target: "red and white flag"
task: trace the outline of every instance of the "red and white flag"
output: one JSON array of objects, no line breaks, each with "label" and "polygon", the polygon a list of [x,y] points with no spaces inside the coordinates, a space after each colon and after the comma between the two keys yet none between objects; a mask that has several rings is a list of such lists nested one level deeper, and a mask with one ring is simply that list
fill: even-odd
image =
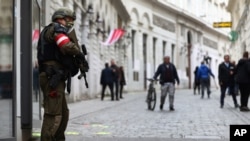
[{"label": "red and white flag", "polygon": [[115,29],[111,31],[106,41],[101,43],[104,45],[107,46],[111,45],[121,38],[124,34],[125,31],[122,29]]},{"label": "red and white flag", "polygon": [[32,42],[37,42],[39,38],[40,31],[37,29],[36,29],[32,31]]}]

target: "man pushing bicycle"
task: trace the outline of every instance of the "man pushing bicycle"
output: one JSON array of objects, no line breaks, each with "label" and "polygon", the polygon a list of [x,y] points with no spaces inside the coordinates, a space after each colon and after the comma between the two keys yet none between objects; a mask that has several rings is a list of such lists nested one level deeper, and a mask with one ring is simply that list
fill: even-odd
[{"label": "man pushing bicycle", "polygon": [[163,108],[167,94],[169,93],[169,109],[170,111],[174,111],[174,100],[175,86],[175,81],[177,81],[178,86],[180,82],[179,79],[177,71],[175,65],[170,62],[170,58],[169,56],[165,56],[164,58],[164,62],[161,64],[159,66],[157,70],[154,75],[154,79],[158,79],[156,78],[160,75],[161,93],[160,110],[163,110]]}]

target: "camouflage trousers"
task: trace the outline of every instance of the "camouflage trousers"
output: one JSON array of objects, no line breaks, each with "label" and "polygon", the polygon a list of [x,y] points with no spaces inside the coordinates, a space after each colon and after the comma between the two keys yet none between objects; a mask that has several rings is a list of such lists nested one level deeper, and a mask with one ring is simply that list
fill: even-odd
[{"label": "camouflage trousers", "polygon": [[58,85],[55,89],[51,89],[49,85],[49,80],[47,77],[45,72],[43,72],[39,74],[39,80],[42,92],[43,92],[43,100],[44,114],[42,127],[41,132],[41,141],[65,141],[65,135],[64,133],[66,129],[69,117],[69,111],[65,97],[65,85],[66,87],[65,81],[61,80]]}]

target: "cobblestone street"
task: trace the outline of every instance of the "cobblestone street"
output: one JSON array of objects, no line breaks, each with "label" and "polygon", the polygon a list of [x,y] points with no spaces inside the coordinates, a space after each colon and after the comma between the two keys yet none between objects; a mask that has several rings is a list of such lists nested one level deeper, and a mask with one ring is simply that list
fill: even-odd
[{"label": "cobblestone street", "polygon": [[239,111],[239,109],[235,109],[230,95],[226,97],[226,103],[223,109],[219,108],[219,91],[213,91],[209,100],[207,97],[201,100],[200,95],[193,95],[192,90],[177,90],[175,97],[175,111],[171,112],[169,110],[167,98],[165,103],[163,112],[159,110],[159,103],[160,93],[157,94],[158,97],[155,111],[148,111],[145,101],[146,93],[141,92],[137,93],[125,94],[125,99],[112,102],[109,97],[106,97],[103,102],[98,99],[86,101],[70,104],[69,107],[71,111],[71,115],[67,131],[67,139],[80,141],[85,140],[146,140],[167,140],[165,139],[176,141],[183,140],[187,141],[196,140],[229,140],[229,125],[234,124],[250,124],[250,113],[244,113]]}]

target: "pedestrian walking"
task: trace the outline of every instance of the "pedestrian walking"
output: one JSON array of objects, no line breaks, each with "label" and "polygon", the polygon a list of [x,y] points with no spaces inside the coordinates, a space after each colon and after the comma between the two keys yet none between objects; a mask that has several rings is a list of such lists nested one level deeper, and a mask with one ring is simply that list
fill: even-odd
[{"label": "pedestrian walking", "polygon": [[194,96],[196,93],[196,89],[198,89],[198,94],[200,94],[200,81],[198,77],[198,74],[199,66],[196,66],[194,73]]},{"label": "pedestrian walking", "polygon": [[160,75],[161,93],[160,110],[163,110],[164,105],[167,94],[169,94],[169,109],[170,111],[174,111],[174,103],[175,85],[175,81],[177,81],[178,86],[180,82],[179,79],[178,74],[176,68],[174,64],[170,62],[170,58],[171,57],[167,56],[165,57],[164,58],[164,62],[158,66],[158,68],[156,72],[155,73],[153,78],[156,79]]},{"label": "pedestrian walking", "polygon": [[125,84],[126,86],[126,82],[124,72],[123,66],[120,66],[120,78],[119,83],[120,81],[120,87],[119,85],[120,89],[120,98],[123,99],[124,98],[123,95],[123,88]]},{"label": "pedestrian walking", "polygon": [[114,74],[113,77],[113,81],[115,88],[115,92],[116,100],[119,100],[118,94],[119,90],[119,81],[120,75],[119,68],[116,64],[113,58],[111,61],[111,69],[112,69]]},{"label": "pedestrian walking", "polygon": [[204,63],[205,62],[201,62],[201,66],[199,67],[198,74],[198,79],[200,80],[201,86],[201,97],[203,100],[204,96],[204,91],[206,87],[207,91],[207,95],[209,99],[210,97],[211,92],[210,89],[210,77],[211,75],[214,79],[214,75],[211,71],[210,68],[207,67]]},{"label": "pedestrian walking", "polygon": [[[73,37],[69,36],[68,32],[73,26],[76,17],[74,12],[67,8],[60,8],[53,13],[52,18],[52,23],[47,26],[42,30],[38,43],[38,53],[39,77],[39,82],[43,95],[44,118],[43,119],[41,133],[41,141],[65,141],[65,135],[64,133],[67,127],[69,116],[69,111],[65,97],[65,89],[66,85],[65,81],[73,75],[74,75],[70,67],[65,64],[65,62],[70,61],[75,57],[83,56],[82,55],[77,43],[73,41]],[[73,68],[77,71],[78,71],[78,68]]]},{"label": "pedestrian walking", "polygon": [[237,97],[239,94],[239,87],[237,82],[236,81],[237,66],[235,61],[231,61],[232,64],[235,69],[234,80],[234,92]]},{"label": "pedestrian walking", "polygon": [[101,75],[100,83],[102,86],[101,100],[103,100],[105,96],[105,90],[107,86],[109,87],[111,95],[111,99],[113,102],[114,98],[113,85],[113,76],[114,74],[111,68],[109,68],[109,64],[107,63],[105,63],[105,68],[102,70]]},{"label": "pedestrian walking", "polygon": [[234,78],[236,73],[236,69],[234,65],[231,62],[230,64],[230,59],[229,55],[225,55],[224,58],[224,62],[222,62],[219,66],[218,71],[218,75],[221,92],[220,101],[220,107],[223,108],[224,104],[224,102],[226,90],[228,87],[230,95],[232,96],[235,107],[235,108],[239,107],[238,102],[237,104],[236,94],[234,92],[234,82],[235,84]]},{"label": "pedestrian walking", "polygon": [[240,107],[240,111],[250,111],[250,109],[248,107],[248,102],[250,91],[250,65],[249,56],[248,52],[244,52],[243,54],[243,58],[239,60],[239,61],[237,65],[236,82],[238,83],[240,92],[240,99],[241,103]]}]

